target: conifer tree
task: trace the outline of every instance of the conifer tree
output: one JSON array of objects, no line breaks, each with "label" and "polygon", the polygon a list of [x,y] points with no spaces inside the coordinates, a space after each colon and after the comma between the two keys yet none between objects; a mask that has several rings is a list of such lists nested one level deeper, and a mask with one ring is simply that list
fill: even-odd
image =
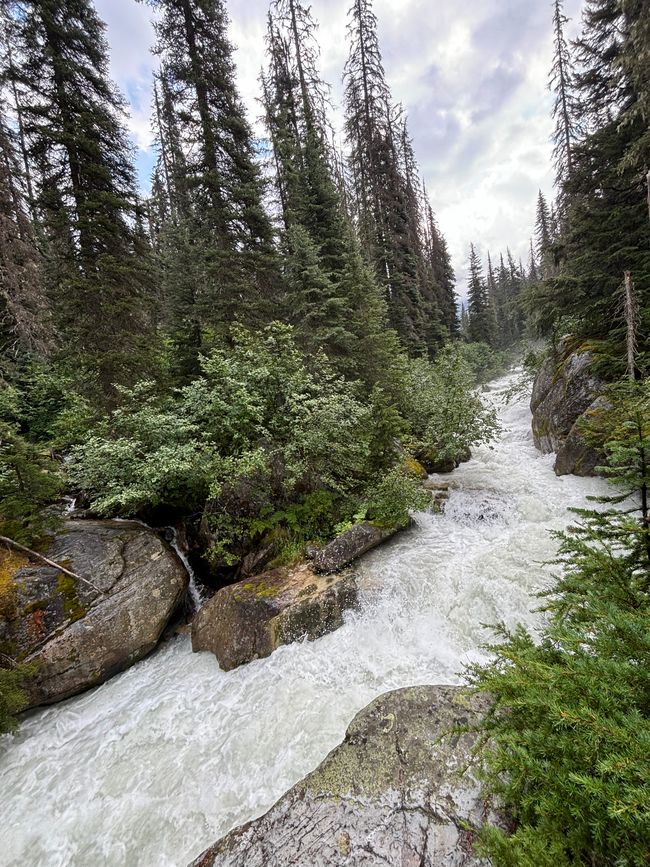
[{"label": "conifer tree", "polygon": [[[178,246],[184,236],[194,238],[195,246],[188,254],[202,278],[197,281],[194,303],[185,292],[181,303],[189,302],[200,311],[190,318],[223,331],[236,315],[249,323],[267,317],[272,309],[272,289],[276,267],[271,224],[262,204],[263,184],[255,156],[252,134],[236,87],[233,50],[227,35],[228,19],[223,0],[149,0],[160,14],[155,24],[157,36],[155,51],[162,59],[160,110],[162,129],[158,134],[169,152],[168,164],[174,173],[172,197],[180,209]],[[177,198],[183,194],[188,200],[183,209]]]},{"label": "conifer tree", "polygon": [[468,332],[470,340],[474,342],[484,342],[493,346],[495,336],[494,321],[486,284],[480,259],[473,244],[470,244],[470,251],[469,266],[468,305],[469,321]]},{"label": "conifer tree", "polygon": [[459,324],[455,288],[455,275],[447,243],[437,224],[434,213],[425,191],[424,196],[425,232],[425,255],[437,291],[438,303],[442,323],[446,328],[449,335],[453,336],[457,334],[459,329]]},{"label": "conifer tree", "polygon": [[44,355],[51,349],[52,339],[49,311],[44,294],[42,261],[36,246],[36,239],[28,216],[25,192],[20,186],[21,172],[11,129],[2,110],[0,102],[0,355],[13,355],[28,352]]},{"label": "conifer tree", "polygon": [[[350,10],[349,34],[350,49],[345,71],[345,128],[350,151],[350,163],[356,207],[356,219],[364,252],[384,288],[391,322],[406,348],[413,354],[434,350],[440,338],[440,313],[436,308],[435,292],[429,283],[423,265],[425,258],[420,236],[423,219],[419,206],[410,140],[400,118],[401,110],[393,105],[382,62],[377,32],[377,20],[372,7],[372,0],[355,0]],[[401,128],[401,136],[394,133]]]},{"label": "conifer tree", "polygon": [[555,121],[554,142],[555,146],[554,151],[556,174],[556,183],[559,187],[570,175],[572,170],[572,153],[576,130],[575,108],[573,90],[574,73],[572,59],[565,36],[565,27],[569,20],[563,13],[563,0],[554,0],[553,24],[554,36],[554,56],[549,85],[555,94],[553,113]]},{"label": "conifer tree", "polygon": [[368,387],[390,380],[389,367],[398,363],[398,347],[393,333],[387,329],[386,308],[376,281],[364,266],[356,238],[342,203],[336,178],[337,162],[329,144],[326,113],[327,89],[318,72],[318,51],[315,39],[316,26],[309,9],[297,0],[275,0],[269,17],[267,39],[269,65],[262,77],[266,121],[273,150],[277,189],[283,217],[287,283],[286,312],[289,321],[295,323],[301,343],[310,351],[325,350],[341,372],[364,381]]},{"label": "conifer tree", "polygon": [[536,254],[542,276],[545,277],[550,276],[552,268],[551,263],[552,231],[550,209],[542,192],[540,189],[538,196],[536,214],[535,234],[536,244]]},{"label": "conifer tree", "polygon": [[97,380],[105,400],[113,395],[113,383],[130,379],[145,367],[150,347],[148,314],[149,272],[148,259],[135,228],[137,209],[134,173],[123,120],[123,104],[108,77],[108,62],[104,28],[89,0],[70,0],[65,5],[53,0],[17,0],[12,6],[19,47],[11,75],[23,94],[22,115],[28,150],[35,168],[34,198],[47,255],[46,281],[58,331],[62,356],[74,367],[81,364],[97,374]]}]

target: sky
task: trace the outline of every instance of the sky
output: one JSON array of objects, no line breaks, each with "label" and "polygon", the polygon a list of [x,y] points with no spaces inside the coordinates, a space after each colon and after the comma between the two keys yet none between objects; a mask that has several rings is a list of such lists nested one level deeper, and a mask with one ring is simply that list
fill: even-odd
[{"label": "sky", "polygon": [[[485,259],[489,250],[495,258],[508,247],[526,262],[538,189],[552,197],[552,98],[547,85],[552,56],[552,0],[374,0],[387,78],[395,100],[403,104],[431,202],[451,252],[461,298],[464,294],[469,245],[472,241]],[[154,39],[150,7],[135,0],[95,0],[97,10],[107,25],[112,75],[130,104],[129,126],[137,149],[137,164],[143,188],[147,188],[154,159],[151,126],[151,82],[156,60],[149,51]],[[258,121],[260,113],[258,75],[264,59],[264,29],[269,0],[229,0],[230,38],[236,48],[238,85],[251,121],[262,134]],[[342,92],[341,78],[347,54],[345,35],[349,0],[311,0],[313,15],[319,23],[322,78],[329,82],[339,117]],[[565,0],[565,13],[571,20],[568,32],[572,36],[578,28],[582,0]]]}]

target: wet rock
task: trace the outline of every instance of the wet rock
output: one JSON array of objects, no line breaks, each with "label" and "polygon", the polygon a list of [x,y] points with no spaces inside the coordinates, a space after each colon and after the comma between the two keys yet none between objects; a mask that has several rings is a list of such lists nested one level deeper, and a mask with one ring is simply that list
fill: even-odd
[{"label": "wet rock", "polygon": [[278,569],[223,588],[197,613],[192,625],[192,647],[194,651],[209,651],[215,654],[222,668],[227,671],[258,658],[267,657],[280,646],[305,638],[313,640],[343,625],[343,612],[357,603],[357,577],[349,573],[330,576],[317,575],[309,566],[304,565],[291,570]]},{"label": "wet rock", "polygon": [[563,444],[558,448],[554,469],[558,476],[571,474],[582,477],[596,475],[596,467],[603,464],[604,458],[602,454],[588,445],[584,438],[581,426],[582,422],[597,415],[599,411],[611,406],[605,397],[599,396],[591,405],[575,422]]},{"label": "wet rock", "polygon": [[441,481],[433,479],[427,479],[423,484],[424,489],[430,492],[432,500],[431,507],[431,512],[438,513],[443,511],[444,505],[449,498],[451,490],[451,483],[446,481]]},{"label": "wet rock", "polygon": [[343,741],[316,770],[284,795],[265,815],[231,832],[195,860],[192,867],[281,867],[291,864],[300,867],[369,867],[380,864],[416,867],[480,867],[489,863],[478,857],[473,848],[477,828],[486,821],[498,822],[498,817],[482,794],[481,787],[471,772],[465,771],[476,736],[458,733],[453,729],[475,723],[488,707],[485,696],[469,696],[461,687],[423,686],[394,691],[378,698],[354,718]]},{"label": "wet rock", "polygon": [[564,339],[557,353],[546,359],[536,378],[531,398],[531,409],[533,413],[532,427],[535,444],[544,454],[557,452],[555,468],[557,474],[593,475],[595,466],[600,462],[600,458],[588,448],[581,435],[579,421],[585,413],[593,410],[604,384],[593,372],[593,357],[590,351],[570,351],[568,339]]},{"label": "wet rock", "polygon": [[448,474],[460,466],[460,464],[468,461],[472,458],[471,450],[467,448],[457,455],[456,459],[452,458],[440,458],[438,454],[434,450],[428,449],[423,449],[417,452],[416,456],[418,460],[425,468],[428,474]]},{"label": "wet rock", "polygon": [[156,534],[135,523],[104,521],[68,521],[55,537],[47,552],[49,558],[79,575],[87,578],[108,595],[100,597],[90,588],[56,569],[22,560],[4,568],[5,581],[0,608],[0,651],[14,660],[36,662],[37,674],[29,684],[29,706],[54,703],[98,684],[137,661],[152,651],[187,590],[188,576],[175,554]]},{"label": "wet rock", "polygon": [[382,528],[367,522],[363,522],[354,526],[339,536],[316,553],[313,559],[315,572],[332,573],[340,570],[368,551],[376,547],[396,534],[400,528]]}]

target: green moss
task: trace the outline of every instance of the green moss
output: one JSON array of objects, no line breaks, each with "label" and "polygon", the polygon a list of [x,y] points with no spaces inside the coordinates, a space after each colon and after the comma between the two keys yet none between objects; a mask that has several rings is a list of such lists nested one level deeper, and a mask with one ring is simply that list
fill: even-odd
[{"label": "green moss", "polygon": [[[272,598],[278,595],[279,591],[277,587],[269,585],[262,581],[257,582],[248,582],[240,587],[248,595],[259,599]],[[245,601],[246,596],[241,594],[235,594],[234,598],[237,601]]]},{"label": "green moss", "polygon": [[74,622],[84,617],[87,612],[87,607],[79,600],[76,581],[70,576],[61,573],[57,582],[57,591],[63,596],[64,604],[64,611],[68,619]]}]

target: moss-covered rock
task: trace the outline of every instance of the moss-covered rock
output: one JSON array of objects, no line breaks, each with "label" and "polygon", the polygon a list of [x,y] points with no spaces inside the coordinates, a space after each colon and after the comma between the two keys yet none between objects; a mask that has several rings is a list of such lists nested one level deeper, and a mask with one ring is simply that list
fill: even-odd
[{"label": "moss-covered rock", "polygon": [[140,659],[154,648],[187,588],[188,576],[174,552],[153,532],[136,523],[105,521],[68,521],[53,539],[46,553],[50,559],[95,584],[105,595],[100,597],[87,585],[56,569],[7,553],[0,564],[0,651],[14,662],[36,663],[36,674],[29,684],[29,706],[56,702],[97,684]]},{"label": "moss-covered rock", "polygon": [[345,610],[355,605],[357,600],[356,577],[350,573],[334,576],[325,576],[314,573],[308,565],[290,569],[277,569],[224,588],[205,604],[192,623],[192,646],[194,651],[210,651],[216,655],[223,670],[229,670],[258,658],[268,657],[279,646],[306,638],[313,640],[341,626]]},{"label": "moss-covered rock", "polygon": [[425,867],[477,867],[488,864],[473,852],[476,830],[485,820],[499,821],[472,772],[467,770],[476,736],[458,730],[475,724],[489,705],[486,696],[468,695],[461,687],[423,686],[394,691],[375,700],[352,721],[344,740],[316,770],[282,797],[266,815],[231,832],[197,859],[191,867],[261,867],[293,864],[305,867],[368,867],[380,864]]},{"label": "moss-covered rock", "polygon": [[428,476],[428,472],[421,462],[413,457],[409,456],[404,459],[402,467],[405,473],[410,476],[419,479],[425,480]]},{"label": "moss-covered rock", "polygon": [[592,352],[585,346],[576,347],[567,337],[560,345],[557,352],[546,359],[536,378],[531,398],[532,427],[535,444],[545,454],[556,452],[555,472],[559,475],[572,474],[585,476],[594,474],[594,470],[601,458],[587,446],[581,434],[580,421],[586,413],[592,412],[599,406],[598,397],[604,384],[593,372],[594,358]]}]

